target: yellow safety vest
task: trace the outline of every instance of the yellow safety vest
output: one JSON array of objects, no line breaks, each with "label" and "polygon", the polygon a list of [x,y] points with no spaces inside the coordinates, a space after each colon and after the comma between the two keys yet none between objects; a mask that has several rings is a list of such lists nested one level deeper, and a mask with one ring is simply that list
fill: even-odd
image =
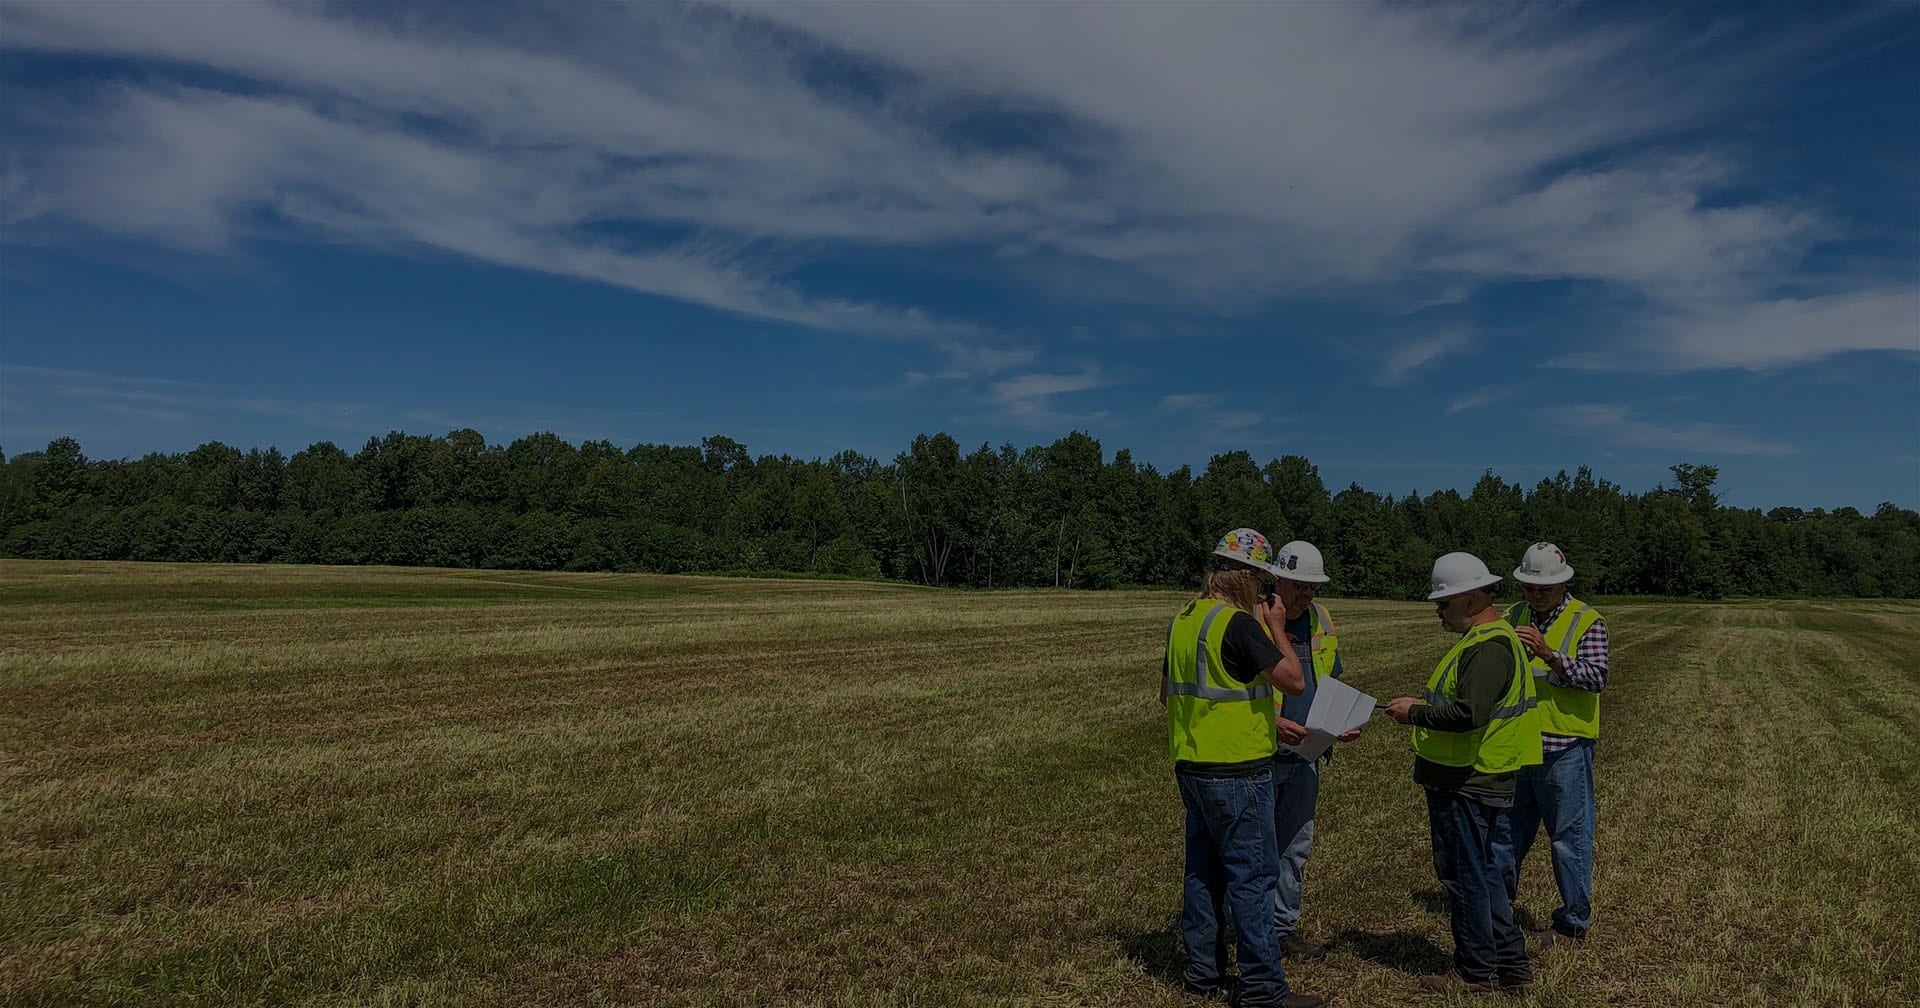
[{"label": "yellow safety vest", "polygon": [[[1542,732],[1568,737],[1597,738],[1599,733],[1599,693],[1554,685],[1545,678],[1550,667],[1545,661],[1528,655],[1529,671],[1534,676]],[[1563,655],[1574,656],[1579,642],[1590,628],[1602,619],[1599,611],[1569,596],[1564,607],[1543,633],[1549,647]],[[1506,615],[1507,622],[1517,628],[1530,623],[1529,607],[1524,600],[1511,606]]]},{"label": "yellow safety vest", "polygon": [[1277,745],[1272,688],[1263,677],[1243,685],[1227,673],[1220,648],[1233,615],[1242,611],[1218,599],[1197,599],[1184,608],[1170,623],[1167,643],[1165,689],[1171,758],[1177,763],[1224,764],[1245,762],[1273,756]]},{"label": "yellow safety vest", "polygon": [[1451,732],[1413,727],[1412,746],[1416,754],[1432,762],[1449,766],[1472,766],[1477,772],[1491,774],[1514,771],[1523,766],[1542,762],[1542,748],[1531,675],[1527,675],[1524,649],[1510,624],[1498,620],[1473,627],[1456,642],[1439,663],[1426,686],[1425,702],[1433,707],[1458,699],[1459,664],[1466,649],[1489,640],[1502,640],[1511,649],[1516,673],[1486,726],[1466,732]]},{"label": "yellow safety vest", "polygon": [[1316,602],[1310,604],[1310,611],[1312,671],[1316,682],[1320,678],[1330,675],[1336,661],[1338,641],[1330,615],[1322,605]]}]

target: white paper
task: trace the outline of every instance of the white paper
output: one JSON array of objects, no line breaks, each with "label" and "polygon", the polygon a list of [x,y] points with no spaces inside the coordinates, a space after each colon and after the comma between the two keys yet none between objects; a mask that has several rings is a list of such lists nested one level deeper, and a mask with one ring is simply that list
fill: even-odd
[{"label": "white paper", "polygon": [[1333,744],[1337,736],[1365,726],[1375,710],[1376,699],[1329,676],[1319,679],[1305,725],[1307,735],[1299,744],[1280,746],[1306,760],[1316,759]]}]

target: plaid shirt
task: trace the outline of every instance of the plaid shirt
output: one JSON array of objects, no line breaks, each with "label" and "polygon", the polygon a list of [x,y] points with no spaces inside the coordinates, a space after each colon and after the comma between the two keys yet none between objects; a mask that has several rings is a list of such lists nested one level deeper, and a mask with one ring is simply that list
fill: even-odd
[{"label": "plaid shirt", "polygon": [[[1564,662],[1559,670],[1550,670],[1546,681],[1555,686],[1599,693],[1605,688],[1609,674],[1607,629],[1604,619],[1599,619],[1580,637],[1573,655],[1562,655]],[[1543,615],[1528,608],[1529,622],[1544,634],[1566,607],[1570,596],[1565,596],[1554,609]],[[1572,746],[1577,740],[1571,737],[1542,733],[1543,751],[1555,752]]]}]

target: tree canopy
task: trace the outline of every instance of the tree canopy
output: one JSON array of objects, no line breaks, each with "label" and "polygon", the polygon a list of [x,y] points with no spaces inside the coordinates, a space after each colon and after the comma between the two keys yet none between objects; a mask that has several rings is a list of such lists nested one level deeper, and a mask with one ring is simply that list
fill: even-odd
[{"label": "tree canopy", "polygon": [[1261,464],[1244,450],[1215,455],[1198,475],[1185,466],[1163,473],[1076,430],[1046,446],[963,448],[948,434],[919,435],[889,463],[845,451],[826,460],[751,455],[743,444],[718,434],[696,446],[573,444],[545,431],[499,446],[464,428],[434,437],[391,432],[350,453],[323,441],[287,457],[275,448],[246,450],[213,441],[184,454],[150,454],[137,460],[89,460],[71,437],[0,460],[0,554],[32,558],[414,565],[498,568],[829,575],[978,587],[1193,586],[1214,541],[1229,528],[1251,525],[1276,542],[1307,538],[1327,556],[1333,594],[1389,598],[1423,598],[1431,559],[1451,550],[1471,550],[1501,574],[1538,538],[1560,544],[1579,572],[1578,589],[1591,594],[1920,597],[1920,514],[1885,502],[1870,517],[1855,510],[1737,509],[1718,503],[1715,465],[1673,464],[1673,484],[1634,494],[1581,468],[1525,487],[1487,471],[1465,497],[1452,490],[1395,497],[1352,485],[1331,494],[1310,460],[1293,454]]}]

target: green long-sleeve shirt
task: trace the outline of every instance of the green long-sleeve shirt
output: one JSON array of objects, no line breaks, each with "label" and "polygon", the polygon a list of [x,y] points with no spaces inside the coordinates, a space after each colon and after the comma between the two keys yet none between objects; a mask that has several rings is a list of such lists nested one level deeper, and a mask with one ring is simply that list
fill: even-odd
[{"label": "green long-sleeve shirt", "polygon": [[[1471,646],[1462,654],[1458,675],[1457,699],[1438,705],[1415,705],[1408,714],[1413,725],[1439,731],[1462,732],[1484,727],[1512,684],[1512,677],[1524,671],[1515,667],[1512,652],[1505,640],[1493,639]],[[1511,805],[1515,791],[1515,773],[1487,774],[1476,772],[1472,766],[1455,767],[1432,762],[1416,755],[1413,780],[1423,786],[1459,791],[1483,803],[1501,807]]]}]

